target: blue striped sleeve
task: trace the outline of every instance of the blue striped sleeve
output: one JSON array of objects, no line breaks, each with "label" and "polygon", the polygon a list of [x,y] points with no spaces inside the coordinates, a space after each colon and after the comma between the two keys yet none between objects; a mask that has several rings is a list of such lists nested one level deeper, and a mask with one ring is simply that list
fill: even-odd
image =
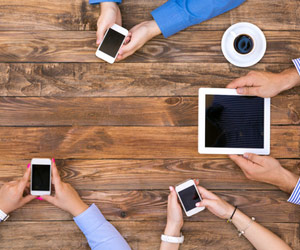
[{"label": "blue striped sleeve", "polygon": [[123,1],[121,0],[89,0],[89,3],[92,4],[97,4],[103,2],[113,2],[120,3]]},{"label": "blue striped sleeve", "polygon": [[292,60],[300,76],[300,58]]},{"label": "blue striped sleeve", "polygon": [[290,197],[289,196],[288,202],[290,202],[294,204],[300,205],[300,177],[299,179],[296,186],[293,191],[293,192]]}]

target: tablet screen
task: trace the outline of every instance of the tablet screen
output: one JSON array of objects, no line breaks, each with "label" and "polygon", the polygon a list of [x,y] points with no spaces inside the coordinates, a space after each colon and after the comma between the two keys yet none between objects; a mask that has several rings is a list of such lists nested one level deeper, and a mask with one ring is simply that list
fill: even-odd
[{"label": "tablet screen", "polygon": [[205,129],[205,147],[231,148],[264,148],[264,99],[259,97],[255,97],[232,95],[214,95],[206,94],[205,97],[206,108]]}]

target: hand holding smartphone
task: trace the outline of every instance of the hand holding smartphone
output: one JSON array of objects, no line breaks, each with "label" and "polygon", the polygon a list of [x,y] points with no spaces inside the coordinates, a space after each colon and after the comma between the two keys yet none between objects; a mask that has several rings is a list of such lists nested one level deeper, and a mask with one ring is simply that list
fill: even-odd
[{"label": "hand holding smartphone", "polygon": [[176,186],[175,189],[178,196],[181,204],[185,212],[188,217],[193,215],[205,209],[205,207],[196,207],[196,203],[200,202],[202,199],[195,184],[193,180],[190,179]]},{"label": "hand holding smartphone", "polygon": [[31,195],[39,196],[46,195],[50,195],[51,193],[51,164],[52,164],[50,159],[34,158],[31,162],[31,180],[30,191]]},{"label": "hand holding smartphone", "polygon": [[116,24],[113,25],[113,26],[106,31],[105,35],[103,40],[99,46],[96,52],[96,56],[112,64],[115,60],[117,56],[119,51],[123,44],[127,35],[128,35],[128,30]]}]

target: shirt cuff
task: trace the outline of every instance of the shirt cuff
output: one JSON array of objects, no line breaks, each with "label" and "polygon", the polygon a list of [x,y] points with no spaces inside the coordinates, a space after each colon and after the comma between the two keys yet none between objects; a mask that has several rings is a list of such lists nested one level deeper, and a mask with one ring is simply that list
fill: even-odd
[{"label": "shirt cuff", "polygon": [[293,191],[291,195],[287,201],[297,205],[300,205],[300,177],[296,185],[296,186]]},{"label": "shirt cuff", "polygon": [[185,15],[186,15],[183,9],[178,6],[179,5],[173,2],[175,1],[169,1],[167,2],[151,12],[152,17],[153,17],[160,29],[164,37],[166,38],[172,35],[185,28],[186,28],[186,24]]},{"label": "shirt cuff", "polygon": [[97,4],[103,2],[113,2],[120,3],[123,1],[121,0],[89,0],[89,4]]},{"label": "shirt cuff", "polygon": [[88,233],[95,230],[96,228],[100,226],[104,223],[106,222],[106,220],[100,211],[95,204],[92,204],[89,208],[77,216],[73,218],[77,225],[81,230],[84,234]]},{"label": "shirt cuff", "polygon": [[300,76],[300,58],[292,60]]}]

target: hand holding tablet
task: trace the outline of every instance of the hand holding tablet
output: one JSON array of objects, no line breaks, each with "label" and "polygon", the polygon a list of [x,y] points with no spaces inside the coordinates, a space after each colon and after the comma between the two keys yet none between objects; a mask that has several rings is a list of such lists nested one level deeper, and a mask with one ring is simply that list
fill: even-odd
[{"label": "hand holding tablet", "polygon": [[199,111],[198,142],[198,150],[200,154],[243,154],[247,152],[265,155],[269,154],[270,150],[270,99],[250,96],[238,95],[235,89],[205,88],[199,88]]}]

